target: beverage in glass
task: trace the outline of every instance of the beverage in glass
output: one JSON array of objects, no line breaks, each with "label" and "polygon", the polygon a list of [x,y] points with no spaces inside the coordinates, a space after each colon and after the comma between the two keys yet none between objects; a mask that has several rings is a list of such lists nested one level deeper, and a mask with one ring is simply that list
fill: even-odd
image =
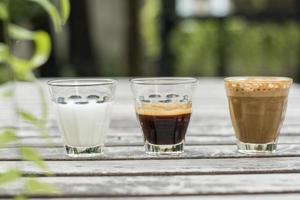
[{"label": "beverage in glass", "polygon": [[192,98],[193,92],[197,85],[197,79],[193,78],[138,78],[130,80],[135,99],[135,109],[143,134],[146,153],[163,154],[177,154],[183,152],[185,138],[192,111]]},{"label": "beverage in glass", "polygon": [[67,155],[75,157],[88,157],[100,155],[102,153],[105,139],[105,135],[108,129],[109,125],[113,99],[116,85],[116,81],[111,79],[63,79],[59,80],[53,80],[48,82],[52,99],[53,100],[59,129],[63,136]]},{"label": "beverage in glass", "polygon": [[236,137],[238,149],[239,152],[246,153],[271,153],[276,150],[277,142],[279,135],[285,116],[287,105],[289,89],[292,84],[292,79],[285,77],[229,77],[225,79],[225,86],[229,104],[230,114]]}]

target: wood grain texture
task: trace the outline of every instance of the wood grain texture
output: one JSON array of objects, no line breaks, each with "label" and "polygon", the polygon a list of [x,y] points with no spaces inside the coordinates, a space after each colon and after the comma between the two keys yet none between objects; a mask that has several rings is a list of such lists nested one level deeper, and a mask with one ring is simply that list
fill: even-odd
[{"label": "wood grain texture", "polygon": [[[170,199],[175,200],[221,200],[219,199],[226,200],[254,200],[252,199],[259,200],[272,200],[276,199],[283,200],[294,200],[299,199],[300,194],[280,194],[276,193],[278,194],[261,194],[241,195],[236,195],[238,194],[232,195],[202,195],[194,196],[196,195],[180,196],[169,196],[149,197],[145,197],[141,196],[137,197],[99,197],[95,198],[89,197],[86,198],[82,197],[79,199],[90,200],[94,200],[98,199],[103,200],[101,199],[114,200],[124,200],[122,199],[129,200],[166,200]],[[69,200],[72,198],[61,198],[60,199],[59,197],[54,199],[58,200]],[[41,198],[36,198],[36,200],[41,200]]]},{"label": "wood grain texture", "polygon": [[[127,196],[149,196],[194,195],[246,194],[295,193],[300,193],[300,174],[296,173],[290,174],[284,174],[276,173],[278,174],[224,175],[202,175],[180,176],[118,176],[112,177],[108,176],[88,177],[41,177],[37,179],[54,185],[63,192],[58,196],[75,197],[79,198],[83,196],[88,197]],[[3,189],[0,190],[3,197],[8,197],[20,192],[23,184],[12,184]]]},{"label": "wood grain texture", "polygon": [[[215,159],[173,159],[161,161],[162,160],[106,160],[91,160],[82,162],[78,161],[67,161],[63,162],[59,161],[47,161],[46,163],[49,169],[53,174],[53,176],[135,176],[142,175],[146,176],[155,175],[162,175],[166,176],[171,175],[202,175],[209,174],[213,175],[218,174],[249,174],[272,173],[291,173],[300,172],[300,159],[287,157],[283,158],[273,158],[249,158]],[[20,167],[25,175],[32,175],[43,176],[45,172],[36,167],[32,163],[25,161],[2,161],[1,166],[0,173],[16,166]]]},{"label": "wood grain texture", "polygon": [[[55,185],[63,192],[54,198],[73,199],[139,199],[143,200],[170,199],[174,200],[187,199],[204,199],[213,200],[220,199],[224,200],[231,199],[275,199],[279,200],[300,199],[300,85],[295,84],[290,92],[287,112],[279,141],[278,153],[268,156],[251,156],[237,153],[235,144],[235,140],[228,110],[227,100],[222,79],[202,78],[200,82],[193,101],[193,113],[186,139],[185,153],[179,156],[148,156],[144,152],[142,135],[134,111],[134,103],[128,80],[120,79],[116,93],[116,98],[112,115],[111,127],[108,132],[106,142],[105,153],[100,157],[89,159],[78,159],[67,157],[64,152],[63,143],[58,130],[49,94],[46,91],[49,109],[49,119],[47,123],[50,138],[53,142],[52,146],[48,146],[46,142],[37,132],[33,126],[24,121],[17,118],[10,108],[12,102],[5,100],[0,100],[0,129],[6,127],[16,127],[18,132],[19,143],[13,143],[5,148],[0,148],[0,173],[11,167],[21,167],[25,176],[38,176],[38,179]],[[16,89],[18,102],[18,106],[39,116],[41,112],[37,91],[31,83],[19,83]],[[44,157],[49,168],[54,173],[49,177],[42,177],[46,175],[27,161],[21,161],[17,146],[32,146]],[[15,183],[0,189],[0,198],[9,198],[22,191],[22,183]],[[40,199],[50,198],[46,195],[41,195]],[[42,80],[45,91],[47,90],[46,86]]]}]

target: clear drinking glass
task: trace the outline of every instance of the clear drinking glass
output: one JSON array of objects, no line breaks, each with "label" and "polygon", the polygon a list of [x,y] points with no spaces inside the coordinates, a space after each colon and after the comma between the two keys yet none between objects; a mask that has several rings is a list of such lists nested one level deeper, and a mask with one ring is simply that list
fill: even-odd
[{"label": "clear drinking glass", "polygon": [[193,78],[137,78],[131,80],[131,85],[135,98],[135,104],[136,114],[140,124],[143,133],[146,153],[163,154],[163,153],[170,154],[177,154],[183,152],[185,137],[192,111],[192,98],[193,92],[197,85],[197,79]]},{"label": "clear drinking glass", "polygon": [[103,150],[105,135],[109,126],[113,100],[117,81],[110,79],[63,79],[59,80],[53,80],[48,82],[49,87],[52,100],[54,103],[58,125],[63,137],[67,155],[74,157],[90,157],[100,155]]},{"label": "clear drinking glass", "polygon": [[278,138],[285,116],[288,98],[289,89],[292,84],[292,79],[285,77],[229,77],[225,79],[225,86],[228,98],[230,112],[232,123],[234,128],[237,141],[238,151],[242,153],[256,154],[259,153],[273,153],[276,149]]}]

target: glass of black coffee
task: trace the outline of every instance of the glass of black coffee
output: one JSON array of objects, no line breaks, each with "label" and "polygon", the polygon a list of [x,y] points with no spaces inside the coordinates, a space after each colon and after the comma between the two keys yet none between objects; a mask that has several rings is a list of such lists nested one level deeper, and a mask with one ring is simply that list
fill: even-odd
[{"label": "glass of black coffee", "polygon": [[185,136],[189,123],[192,111],[192,98],[193,92],[197,85],[197,79],[188,77],[181,77],[179,78],[136,78],[131,80],[131,85],[135,98],[135,104],[136,114],[140,124],[143,134],[146,153],[153,154],[177,154],[183,152]]}]

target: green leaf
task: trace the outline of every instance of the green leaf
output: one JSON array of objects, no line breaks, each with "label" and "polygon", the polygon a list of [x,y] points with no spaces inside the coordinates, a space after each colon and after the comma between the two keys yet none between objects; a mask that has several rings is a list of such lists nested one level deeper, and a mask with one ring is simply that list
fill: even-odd
[{"label": "green leaf", "polygon": [[70,4],[69,0],[59,0],[60,6],[60,11],[63,25],[64,24],[65,24],[69,17],[70,13]]},{"label": "green leaf", "polygon": [[49,195],[58,194],[59,192],[56,188],[51,185],[47,183],[41,182],[33,178],[29,178],[31,179],[27,179],[25,183],[25,187],[26,193],[33,195]]},{"label": "green leaf", "polygon": [[40,168],[44,170],[48,170],[48,169],[45,163],[42,158],[39,154],[38,152],[33,149],[29,147],[21,147],[20,149],[20,153],[22,157],[23,160],[30,161],[32,162]]},{"label": "green leaf", "polygon": [[23,60],[18,58],[14,58],[12,62],[19,62],[16,64],[21,64],[20,68],[31,69],[38,67],[46,62],[49,57],[51,50],[51,42],[50,37],[47,32],[43,31],[30,31],[21,27],[16,25],[10,24],[9,27],[9,34],[11,38],[18,40],[31,40],[34,42],[36,49],[32,56],[30,60]]},{"label": "green leaf", "polygon": [[7,45],[3,43],[0,43],[0,63],[3,63],[7,61],[9,57],[9,53]]},{"label": "green leaf", "polygon": [[33,32],[22,27],[14,24],[9,24],[8,31],[10,36],[14,39],[31,40],[34,38],[34,32]]},{"label": "green leaf", "polygon": [[51,40],[47,32],[41,31],[36,31],[34,35],[33,40],[34,41],[36,45],[36,49],[35,54],[31,59],[30,62],[31,62],[33,67],[38,67],[45,63],[48,59],[51,52]]},{"label": "green leaf", "polygon": [[10,129],[6,129],[8,130],[4,130],[0,135],[0,148],[4,147],[6,144],[11,142],[16,141],[17,138],[16,137],[15,131]]},{"label": "green leaf", "polygon": [[58,11],[57,10],[57,9],[50,1],[46,0],[28,0],[37,3],[39,5],[47,12],[51,19],[54,26],[56,32],[60,32],[61,30],[61,25],[63,24]]},{"label": "green leaf", "polygon": [[4,2],[0,2],[0,19],[5,20],[8,18],[8,11],[7,7]]},{"label": "green leaf", "polygon": [[[47,111],[42,111],[46,113],[42,114],[46,116],[42,116],[42,119],[40,119],[32,114],[28,112],[21,110],[18,111],[18,112],[20,116],[23,120],[28,122],[35,126],[35,127],[39,129],[39,131],[40,135],[48,139],[48,133],[45,126],[46,126],[45,122],[46,124],[47,115]],[[41,108],[46,110],[48,109],[46,108]],[[50,142],[50,140],[47,141]]]},{"label": "green leaf", "polygon": [[12,55],[10,57],[9,62],[17,77],[17,79],[26,80],[32,80],[33,75],[31,70],[40,66],[46,62],[50,55],[51,49],[51,42],[50,37],[47,32],[43,31],[30,31],[21,27],[16,25],[10,24],[9,27],[9,34],[12,39],[21,40],[31,40],[34,42],[35,46],[35,50],[33,53],[32,57],[28,60],[18,58]]},{"label": "green leaf", "polygon": [[5,98],[5,99],[13,97],[13,91],[10,89],[8,89],[6,90],[1,93],[1,97]]},{"label": "green leaf", "polygon": [[17,169],[11,169],[1,174],[0,175],[0,186],[5,184],[13,182],[17,180],[21,177],[21,172]]},{"label": "green leaf", "polygon": [[26,200],[26,197],[23,195],[19,195],[17,196],[16,196],[12,199],[15,200]]},{"label": "green leaf", "polygon": [[22,119],[35,125],[38,125],[40,122],[38,118],[32,114],[28,112],[21,110],[18,111],[18,112],[20,116]]},{"label": "green leaf", "polygon": [[42,110],[44,110],[42,115],[46,115],[41,117],[43,118],[41,119],[40,119],[32,114],[28,112],[21,110],[18,111],[18,112],[20,116],[23,120],[28,122],[35,126],[35,127],[39,129],[39,132],[41,136],[48,139],[48,143],[51,143],[48,137],[48,133],[46,127],[47,111],[47,107],[43,107],[47,105],[43,105],[45,103],[42,103],[42,108],[43,106]]}]

